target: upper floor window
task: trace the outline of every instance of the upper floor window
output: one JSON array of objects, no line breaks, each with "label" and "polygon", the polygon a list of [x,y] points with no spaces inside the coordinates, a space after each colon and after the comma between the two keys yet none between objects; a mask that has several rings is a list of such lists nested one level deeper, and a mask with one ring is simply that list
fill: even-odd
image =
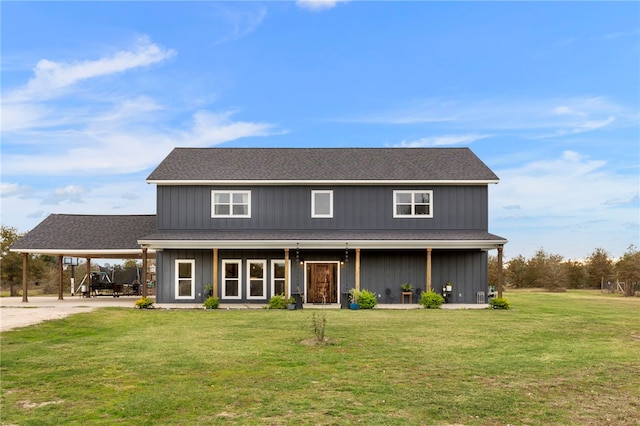
[{"label": "upper floor window", "polygon": [[311,203],[312,213],[312,218],[333,218],[333,190],[313,190]]},{"label": "upper floor window", "polygon": [[394,217],[398,218],[407,217],[416,217],[429,218],[433,217],[433,190],[421,190],[419,191],[394,191]]},{"label": "upper floor window", "polygon": [[251,191],[220,191],[214,190],[212,193],[212,217],[250,217],[251,207]]}]

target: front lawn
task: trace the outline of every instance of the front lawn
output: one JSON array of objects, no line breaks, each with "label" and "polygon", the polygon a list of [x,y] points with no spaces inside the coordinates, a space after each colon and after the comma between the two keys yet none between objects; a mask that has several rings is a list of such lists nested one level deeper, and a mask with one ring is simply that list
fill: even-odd
[{"label": "front lawn", "polygon": [[312,314],[321,315],[323,310],[253,310],[247,311],[102,309],[1,334],[1,425],[115,424],[164,424],[179,425],[223,423],[242,424],[434,424],[497,425],[598,424],[636,425],[640,416],[640,299],[601,295],[595,292],[541,293],[505,293],[512,310],[410,310],[326,310],[326,344],[313,344]]}]

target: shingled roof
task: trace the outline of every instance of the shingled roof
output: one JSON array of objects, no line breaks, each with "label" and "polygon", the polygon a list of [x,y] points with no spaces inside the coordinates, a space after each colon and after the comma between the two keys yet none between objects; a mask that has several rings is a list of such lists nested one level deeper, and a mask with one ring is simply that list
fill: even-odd
[{"label": "shingled roof", "polygon": [[257,181],[274,182],[298,182],[313,181],[338,182],[378,182],[393,181],[416,182],[434,182],[497,183],[498,178],[469,148],[175,148],[147,178],[148,183],[166,184],[184,182],[196,183],[221,182],[253,182]]},{"label": "shingled roof", "polygon": [[141,256],[141,249],[138,240],[146,235],[156,232],[156,215],[84,215],[52,214],[11,246],[11,251],[41,254],[62,255],[80,257],[134,258]]}]

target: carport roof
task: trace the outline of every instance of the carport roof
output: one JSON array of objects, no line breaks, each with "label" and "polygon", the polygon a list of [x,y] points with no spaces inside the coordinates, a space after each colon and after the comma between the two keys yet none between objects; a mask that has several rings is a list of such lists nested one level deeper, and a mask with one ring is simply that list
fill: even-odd
[{"label": "carport roof", "polygon": [[[80,257],[103,258],[136,258],[142,256],[142,250],[138,240],[145,236],[156,232],[156,215],[88,215],[52,214],[12,245],[10,250],[15,252]],[[153,257],[153,253],[148,253],[148,257]]]}]

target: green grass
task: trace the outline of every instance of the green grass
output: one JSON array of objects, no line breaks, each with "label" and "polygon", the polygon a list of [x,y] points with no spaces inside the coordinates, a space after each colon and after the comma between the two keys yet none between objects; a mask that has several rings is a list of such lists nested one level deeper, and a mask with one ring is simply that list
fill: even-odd
[{"label": "green grass", "polygon": [[506,293],[512,310],[413,310],[327,311],[326,345],[313,344],[312,311],[260,310],[243,311],[102,309],[2,334],[2,377],[1,424],[33,425],[84,424],[156,424],[179,425],[202,424],[439,424],[492,425],[603,424],[636,425],[640,416],[640,298],[622,298],[591,292],[560,293]]}]

